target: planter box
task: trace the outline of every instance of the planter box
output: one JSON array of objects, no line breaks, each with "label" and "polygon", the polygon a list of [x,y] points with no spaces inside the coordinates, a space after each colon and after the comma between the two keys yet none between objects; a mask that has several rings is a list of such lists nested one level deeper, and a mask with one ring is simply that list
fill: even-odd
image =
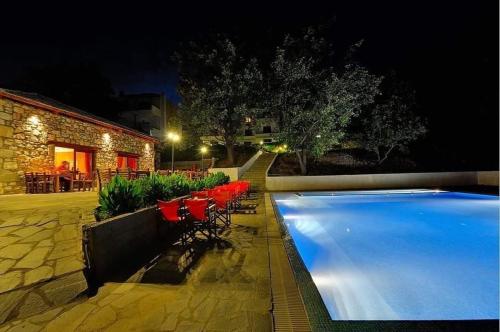
[{"label": "planter box", "polygon": [[133,269],[143,265],[145,261],[153,257],[158,252],[161,243],[160,228],[160,222],[155,207],[149,207],[130,213],[114,217],[101,222],[97,222],[83,226],[83,246],[89,280],[89,284],[94,286],[106,281],[111,280],[120,272]]}]

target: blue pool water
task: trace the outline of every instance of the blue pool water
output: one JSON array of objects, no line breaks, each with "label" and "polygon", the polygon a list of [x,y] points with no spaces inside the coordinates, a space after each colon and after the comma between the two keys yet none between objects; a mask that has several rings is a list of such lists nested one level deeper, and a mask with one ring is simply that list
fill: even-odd
[{"label": "blue pool water", "polygon": [[420,191],[408,192],[385,191],[381,192],[315,193],[300,196],[293,194],[273,194],[278,209],[301,257],[312,277],[333,320],[452,320],[499,319],[499,201],[497,196],[449,192]]}]

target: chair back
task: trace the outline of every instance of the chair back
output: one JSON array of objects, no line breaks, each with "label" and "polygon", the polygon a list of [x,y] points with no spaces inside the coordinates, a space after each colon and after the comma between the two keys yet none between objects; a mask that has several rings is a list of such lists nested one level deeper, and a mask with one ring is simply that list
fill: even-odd
[{"label": "chair back", "polygon": [[164,201],[158,200],[157,203],[158,208],[164,220],[168,222],[177,223],[184,219],[181,211],[182,205],[182,201],[179,199],[175,199],[170,201]]},{"label": "chair back", "polygon": [[25,178],[26,193],[34,193],[34,176],[33,172],[27,172],[24,174]]},{"label": "chair back", "polygon": [[124,178],[125,179],[130,179],[131,177],[131,172],[129,168],[125,168],[127,169],[116,169],[116,175],[117,175]]},{"label": "chair back", "polygon": [[134,173],[136,173],[136,178],[145,178],[149,176],[150,174],[150,173],[149,169],[145,170],[138,170]]},{"label": "chair back", "polygon": [[194,220],[201,221],[205,221],[209,220],[207,211],[209,204],[209,200],[207,199],[185,199],[184,204],[190,215]]},{"label": "chair back", "polygon": [[214,201],[217,207],[218,208],[223,209],[227,208],[228,204],[232,201],[232,196],[230,192],[222,190],[215,190],[217,191],[213,191],[210,197],[213,198]]}]

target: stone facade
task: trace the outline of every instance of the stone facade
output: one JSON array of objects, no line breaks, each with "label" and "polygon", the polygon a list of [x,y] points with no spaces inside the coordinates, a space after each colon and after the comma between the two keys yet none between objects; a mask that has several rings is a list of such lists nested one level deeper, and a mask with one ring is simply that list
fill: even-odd
[{"label": "stone facade", "polygon": [[54,148],[57,143],[63,143],[77,145],[95,149],[95,168],[102,169],[116,169],[118,152],[130,153],[138,156],[138,169],[154,169],[154,139],[122,132],[119,127],[100,125],[22,103],[0,96],[0,194],[12,194],[25,192],[24,173],[48,171],[54,167]]}]

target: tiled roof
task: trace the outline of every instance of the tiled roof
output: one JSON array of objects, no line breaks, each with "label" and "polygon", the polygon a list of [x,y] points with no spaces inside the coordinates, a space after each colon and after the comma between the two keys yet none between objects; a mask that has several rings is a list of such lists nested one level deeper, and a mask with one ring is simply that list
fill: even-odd
[{"label": "tiled roof", "polygon": [[[114,127],[136,135],[144,138],[148,138],[152,140],[156,140],[157,139],[142,132],[136,130],[115,122],[80,109],[70,106],[58,101],[33,92],[27,92],[0,88],[0,96],[2,95],[6,97],[19,97],[22,99],[27,99],[35,102],[38,104],[42,104],[58,110],[59,110],[74,114],[82,118],[93,120],[97,123],[104,123],[112,127]],[[20,101],[19,99],[16,100]]]}]

